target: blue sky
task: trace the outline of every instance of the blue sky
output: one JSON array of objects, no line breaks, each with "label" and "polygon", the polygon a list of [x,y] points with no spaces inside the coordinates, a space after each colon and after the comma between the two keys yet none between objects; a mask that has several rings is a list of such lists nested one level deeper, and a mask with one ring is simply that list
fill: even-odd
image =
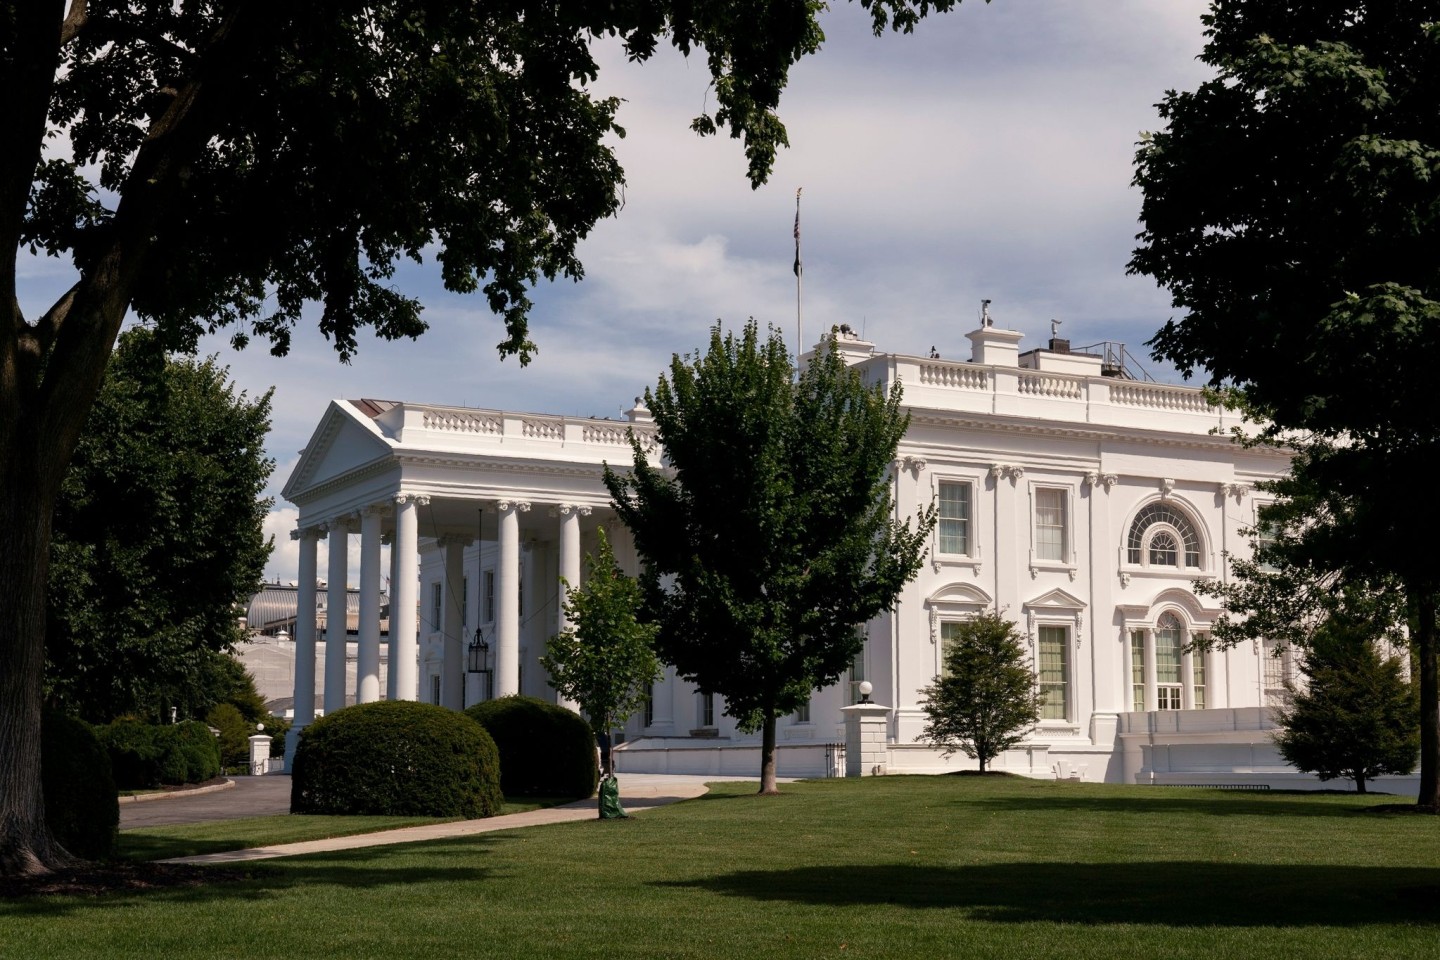
[{"label": "blue sky", "polygon": [[[1130,186],[1135,141],[1160,124],[1154,106],[1168,88],[1193,89],[1209,72],[1196,58],[1202,43],[1201,0],[967,0],[956,12],[924,21],[913,36],[871,37],[863,10],[839,3],[823,17],[826,41],[820,53],[796,66],[780,110],[793,146],[782,152],[768,186],[750,190],[738,141],[693,136],[687,125],[707,105],[704,61],[663,50],[650,64],[630,65],[616,47],[603,48],[598,92],[625,98],[619,119],[629,135],[615,145],[628,178],[623,212],[598,226],[581,248],[587,279],[540,287],[530,325],[540,353],[527,369],[496,356],[501,327],[479,298],[447,294],[433,268],[406,266],[394,283],[424,303],[431,331],[416,342],[388,343],[362,337],[358,358],[344,366],[314,328],[299,330],[290,357],[277,360],[257,345],[237,354],[220,336],[205,345],[252,394],[276,387],[269,452],[277,464],[271,492],[276,496],[330,399],[363,397],[616,417],[675,354],[701,346],[713,321],[774,323],[795,342],[792,222],[796,187],[803,187],[806,341],[834,324],[850,323],[885,351],[966,357],[981,298],[990,298],[997,324],[1022,331],[1033,346],[1047,336],[1051,317],[1077,345],[1106,339],[1126,341],[1135,352],[1174,311],[1150,279],[1124,275],[1138,225],[1139,193]],[[21,257],[21,304],[34,316],[69,282],[63,264]],[[293,508],[279,501],[268,525],[278,544],[266,576],[294,579]]]}]

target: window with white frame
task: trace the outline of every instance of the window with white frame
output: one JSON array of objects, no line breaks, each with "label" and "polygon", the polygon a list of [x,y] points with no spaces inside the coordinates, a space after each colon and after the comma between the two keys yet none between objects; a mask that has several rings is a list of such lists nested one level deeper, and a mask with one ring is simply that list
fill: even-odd
[{"label": "window with white frame", "polygon": [[941,674],[945,672],[945,666],[951,650],[960,634],[964,625],[962,621],[947,620],[940,623],[940,632]]},{"label": "window with white frame", "polygon": [[1069,559],[1067,547],[1067,491],[1060,488],[1039,487],[1035,491],[1035,540],[1036,558],[1040,560],[1065,562]]},{"label": "window with white frame", "polygon": [[1141,509],[1131,524],[1127,540],[1127,559],[1130,564],[1157,567],[1199,568],[1201,564],[1200,540],[1193,522],[1173,504],[1164,501],[1151,504]]},{"label": "window with white frame", "polygon": [[939,481],[938,486],[938,553],[967,556],[971,554],[971,483],[959,481]]},{"label": "window with white frame", "polygon": [[794,722],[797,724],[807,724],[811,723],[811,702],[808,698],[794,713]]},{"label": "window with white frame", "polygon": [[432,584],[432,605],[430,620],[430,628],[432,632],[440,632],[443,628],[443,584],[438,581]]},{"label": "window with white frame", "polygon": [[864,657],[865,652],[863,648],[855,654],[850,667],[847,687],[848,691],[848,700],[847,705],[852,705],[860,702],[859,684],[866,679]]},{"label": "window with white frame", "polygon": [[442,681],[440,675],[436,674],[431,676],[430,692],[431,696],[431,704],[440,706],[442,697]]},{"label": "window with white frame", "polygon": [[702,728],[710,728],[715,727],[715,711],[714,694],[702,692],[698,694],[698,726]]},{"label": "window with white frame", "polygon": [[655,696],[656,686],[654,682],[647,684],[647,690],[643,706],[643,723],[645,727],[649,727],[653,725],[655,720]]},{"label": "window with white frame", "polygon": [[1262,670],[1264,701],[1267,706],[1279,706],[1285,704],[1288,696],[1286,684],[1294,679],[1294,669],[1293,656],[1288,644],[1278,641],[1266,639],[1262,646]]},{"label": "window with white frame", "polygon": [[1136,712],[1143,712],[1145,708],[1145,631],[1140,629],[1130,630],[1132,709]]},{"label": "window with white frame", "polygon": [[1182,679],[1183,629],[1177,617],[1170,612],[1160,616],[1155,632],[1155,646],[1157,693],[1157,707],[1161,710],[1178,710],[1182,708]]},{"label": "window with white frame", "polygon": [[1193,709],[1206,709],[1207,700],[1206,652],[1203,648],[1208,639],[1208,635],[1201,633],[1196,635],[1195,640],[1200,649],[1195,650],[1192,655]]},{"label": "window with white frame", "polygon": [[[1187,651],[1186,647],[1202,644],[1206,634],[1196,632],[1194,645],[1190,643],[1189,629],[1175,612],[1167,611],[1160,615],[1153,630],[1134,628],[1129,630],[1131,705],[1135,712],[1147,710],[1147,683],[1154,683],[1154,705],[1157,710],[1205,709],[1207,702],[1207,676],[1204,651],[1200,649]],[[1154,656],[1153,679],[1147,679],[1147,657]],[[1186,695],[1186,682],[1190,684],[1188,702]]]},{"label": "window with white frame", "polygon": [[1066,627],[1041,625],[1038,629],[1039,662],[1038,667],[1039,688],[1044,697],[1041,712],[1041,720],[1067,720],[1069,715],[1068,690],[1069,680],[1068,631]]}]

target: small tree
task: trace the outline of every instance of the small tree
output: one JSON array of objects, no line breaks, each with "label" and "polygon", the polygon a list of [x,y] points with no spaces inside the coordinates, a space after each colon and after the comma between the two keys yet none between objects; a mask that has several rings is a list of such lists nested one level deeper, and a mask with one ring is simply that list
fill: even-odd
[{"label": "small tree", "polygon": [[1400,659],[1382,654],[1372,632],[1364,624],[1333,616],[1315,636],[1300,669],[1309,682],[1304,687],[1287,680],[1290,704],[1276,711],[1282,729],[1274,738],[1281,755],[1299,770],[1314,773],[1323,781],[1339,778],[1354,780],[1358,793],[1366,793],[1366,781],[1382,774],[1409,774],[1419,759],[1419,722],[1416,686],[1404,676]]},{"label": "small tree", "polygon": [[566,614],[573,626],[551,639],[541,663],[550,675],[550,685],[567,698],[579,703],[597,738],[605,745],[601,766],[608,777],[612,772],[609,730],[622,725],[644,703],[651,685],[663,675],[654,650],[656,627],[636,618],[643,599],[639,583],[619,570],[604,530],[600,529],[598,553],[587,558],[588,579],[583,587],[567,584]]},{"label": "small tree", "polygon": [[923,689],[921,705],[929,717],[921,738],[940,748],[947,757],[958,750],[979,761],[979,771],[984,773],[990,760],[1021,741],[1028,730],[1038,721],[1044,696],[1036,690],[1035,679],[1014,624],[995,613],[984,613],[959,625],[954,635],[946,639],[942,674],[932,686]]}]

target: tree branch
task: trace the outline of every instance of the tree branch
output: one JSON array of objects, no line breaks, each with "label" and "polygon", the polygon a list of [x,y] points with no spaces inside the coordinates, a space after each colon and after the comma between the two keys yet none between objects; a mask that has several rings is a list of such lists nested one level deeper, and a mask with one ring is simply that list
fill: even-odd
[{"label": "tree branch", "polygon": [[71,0],[70,8],[62,24],[60,42],[62,47],[70,42],[82,32],[89,23],[88,8],[88,0]]}]

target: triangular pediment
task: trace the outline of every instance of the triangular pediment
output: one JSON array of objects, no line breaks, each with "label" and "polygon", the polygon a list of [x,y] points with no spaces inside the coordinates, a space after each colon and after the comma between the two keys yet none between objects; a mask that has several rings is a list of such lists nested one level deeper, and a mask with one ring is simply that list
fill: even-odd
[{"label": "triangular pediment", "polygon": [[1023,605],[1024,609],[1037,611],[1042,610],[1051,610],[1074,611],[1083,610],[1087,603],[1062,589],[1056,588],[1040,596],[1028,601]]},{"label": "triangular pediment", "polygon": [[944,604],[987,607],[993,605],[993,599],[984,590],[973,584],[956,582],[943,586],[931,595],[926,602],[931,605]]},{"label": "triangular pediment", "polygon": [[285,486],[282,495],[293,502],[307,491],[370,464],[391,454],[391,447],[372,420],[346,401],[332,401]]}]

